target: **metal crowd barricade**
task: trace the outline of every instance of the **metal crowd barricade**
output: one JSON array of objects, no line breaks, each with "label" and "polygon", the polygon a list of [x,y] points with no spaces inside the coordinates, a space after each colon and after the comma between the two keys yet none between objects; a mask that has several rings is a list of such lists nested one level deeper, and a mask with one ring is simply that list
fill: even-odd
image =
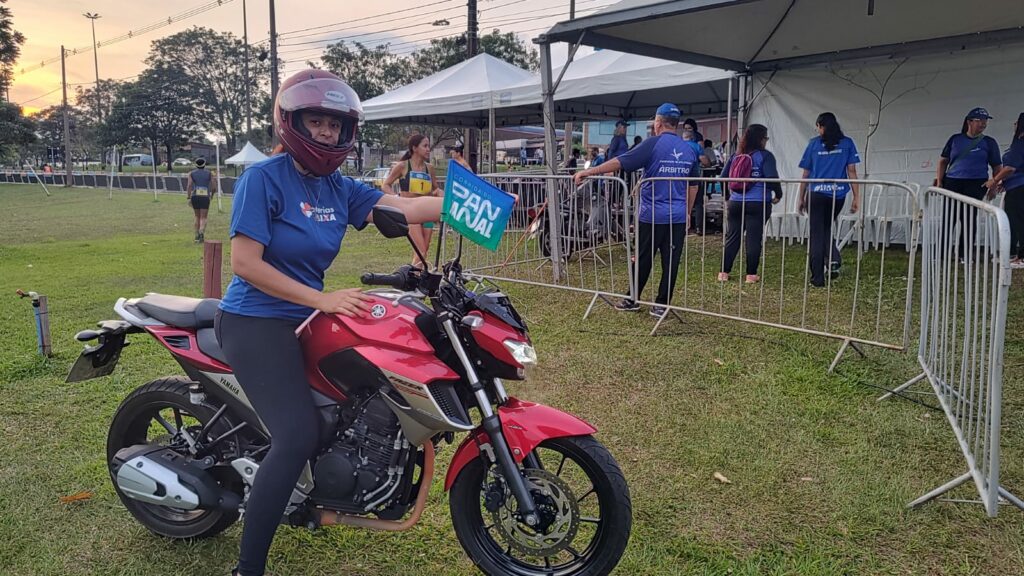
[{"label": "metal crowd barricade", "polygon": [[[465,271],[482,278],[569,290],[593,295],[591,300],[629,297],[631,293],[628,265],[632,258],[630,237],[631,201],[624,182],[620,178],[604,177],[588,179],[582,186],[576,187],[570,175],[525,174],[519,172],[480,175],[504,191],[519,196],[512,215],[497,250],[493,252],[466,242],[463,247],[462,261]],[[556,277],[551,270],[553,241],[558,246],[561,257],[561,274]],[[446,255],[453,253],[458,236],[447,232],[443,250]],[[557,205],[552,207],[547,197],[549,183],[556,187]]]},{"label": "metal crowd barricade", "polygon": [[[186,187],[186,174],[159,174],[155,176],[150,172],[141,173],[119,172],[112,173],[91,171],[85,172],[75,171],[72,177],[72,185],[78,187],[88,187],[164,193],[183,193]],[[0,172],[0,183],[17,184],[41,184],[55,186],[64,186],[65,176],[64,172],[43,173],[24,170],[8,170]],[[237,178],[221,176],[219,189],[225,194],[231,194]]]},{"label": "metal crowd barricade", "polygon": [[1002,380],[1008,293],[1011,281],[1009,261],[1009,226],[1005,212],[994,205],[933,187],[923,194],[924,211],[920,335],[918,359],[922,372],[892,392],[898,394],[924,379],[929,383],[952,428],[967,464],[967,472],[910,503],[911,508],[921,505],[969,481],[973,481],[988,515],[996,516],[1001,498],[1024,510],[1024,502],[1000,486],[1000,439],[1002,408]]},{"label": "metal crowd barricade", "polygon": [[[825,180],[696,178],[653,178],[640,181],[640,185],[683,181],[698,187],[701,194],[707,182],[776,182],[784,189],[783,199],[793,207],[786,217],[774,222],[766,213],[756,281],[747,283],[744,271],[747,257],[743,235],[749,230],[745,215],[740,218],[740,245],[728,281],[719,281],[719,273],[723,271],[729,225],[726,202],[704,202],[703,214],[687,216],[722,221],[722,236],[713,235],[703,226],[704,234],[687,238],[684,243],[676,285],[672,287],[672,300],[651,330],[652,336],[675,312],[689,312],[836,339],[842,343],[828,370],[832,372],[849,347],[862,354],[861,344],[902,351],[909,345],[916,252],[916,235],[919,223],[915,187],[903,183],[868,180],[838,180],[829,182],[858,184],[863,192],[861,210],[844,221],[838,218],[829,230],[827,246],[838,245],[844,222],[850,229],[846,234],[850,242],[842,252],[826,250],[825,286],[812,288],[809,266],[812,243],[803,240],[809,232],[805,216],[795,209],[800,184],[821,183]],[[637,294],[638,303],[661,307],[654,300],[659,273],[656,265],[651,272],[649,295]],[[912,207],[906,230],[896,230],[894,215],[903,205]],[[890,201],[867,204],[865,193],[873,189],[886,193]],[[891,250],[889,238],[895,231],[901,234],[907,250]],[[880,243],[872,225],[879,218],[886,218],[885,239]],[[840,254],[843,270],[834,278],[830,270],[840,262],[832,254]],[[639,235],[634,236],[634,253],[640,254]],[[721,215],[709,215],[709,210],[722,210]],[[832,210],[838,210],[841,205],[833,199]],[[801,240],[801,245],[793,245],[792,239]]]}]

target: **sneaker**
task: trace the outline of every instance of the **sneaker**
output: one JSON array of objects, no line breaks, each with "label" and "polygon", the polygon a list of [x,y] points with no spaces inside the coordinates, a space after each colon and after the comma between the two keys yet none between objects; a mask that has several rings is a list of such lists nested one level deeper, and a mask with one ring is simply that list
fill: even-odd
[{"label": "sneaker", "polygon": [[717,280],[720,282],[728,282],[730,278],[730,274],[726,272],[720,272],[718,275]]},{"label": "sneaker", "polygon": [[824,280],[817,280],[811,279],[809,284],[813,287],[821,288],[826,286],[826,284]]},{"label": "sneaker", "polygon": [[614,306],[617,310],[635,312],[640,310],[640,306],[636,302],[629,299],[624,299]]},{"label": "sneaker", "polygon": [[660,306],[652,306],[649,312],[651,316],[659,318],[663,317],[667,312],[667,308]]},{"label": "sneaker", "polygon": [[754,274],[749,274],[745,276],[745,283],[750,284],[755,284],[759,282],[760,281],[760,277],[758,275]]},{"label": "sneaker", "polygon": [[201,232],[198,235],[197,243],[204,243],[205,239],[205,234]]}]

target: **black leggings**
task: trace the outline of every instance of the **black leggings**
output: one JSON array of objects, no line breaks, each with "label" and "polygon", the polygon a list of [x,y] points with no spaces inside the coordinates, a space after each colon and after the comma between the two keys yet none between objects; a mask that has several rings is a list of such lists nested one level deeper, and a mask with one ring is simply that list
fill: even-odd
[{"label": "black leggings", "polygon": [[219,311],[216,320],[216,335],[240,385],[254,408],[272,436],[271,448],[261,463],[246,505],[238,571],[242,576],[256,576],[264,573],[267,556],[274,535],[302,470],[317,448],[319,431],[318,417],[305,373],[304,360],[295,332],[300,322],[292,320],[250,317]]},{"label": "black leggings", "polygon": [[745,230],[746,236],[745,244],[746,248],[746,275],[757,275],[761,256],[763,241],[764,225],[770,217],[772,212],[772,204],[768,202],[729,200],[727,204],[728,218],[728,229],[725,242],[725,252],[722,271],[727,273],[731,272],[734,261],[740,250],[740,241]]},{"label": "black leggings", "polygon": [[[962,214],[963,219],[960,224],[960,234],[958,243],[959,257],[963,258],[967,257],[967,252],[973,250],[975,241],[973,237],[968,238],[968,232],[977,230],[978,225],[976,208],[966,205],[963,211],[956,210],[954,214],[954,223]],[[978,200],[982,200],[986,194],[987,190],[984,186],[986,179],[966,179],[945,177],[942,184],[944,189]]]},{"label": "black leggings", "polygon": [[1005,195],[1005,203],[1004,208],[1009,220],[1011,233],[1010,250],[1010,257],[1024,258],[1024,185],[1007,191]]},{"label": "black leggings", "polygon": [[[842,210],[845,204],[845,198],[834,198],[830,195],[809,192],[808,220],[809,226],[809,252],[811,283],[818,286],[825,285],[825,267],[830,264],[841,265],[841,258],[832,229],[834,220]],[[830,253],[830,261],[826,262],[826,252]]]},{"label": "black leggings", "polygon": [[639,253],[637,263],[637,289],[636,296],[639,300],[649,277],[653,264],[653,258],[655,251],[660,252],[661,257],[662,273],[658,293],[655,300],[657,304],[670,304],[672,293],[676,284],[680,258],[683,250],[687,226],[686,222],[674,224],[653,224],[640,222],[638,230]]}]

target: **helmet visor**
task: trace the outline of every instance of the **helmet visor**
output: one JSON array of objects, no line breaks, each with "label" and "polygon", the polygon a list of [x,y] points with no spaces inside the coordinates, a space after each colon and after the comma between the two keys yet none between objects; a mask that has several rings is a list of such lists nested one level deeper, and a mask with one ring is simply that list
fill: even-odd
[{"label": "helmet visor", "polygon": [[318,108],[347,115],[355,113],[362,119],[360,102],[353,101],[354,95],[349,87],[341,81],[333,78],[316,78],[300,82],[282,91],[278,96],[278,104],[282,110],[292,112],[312,108]]}]

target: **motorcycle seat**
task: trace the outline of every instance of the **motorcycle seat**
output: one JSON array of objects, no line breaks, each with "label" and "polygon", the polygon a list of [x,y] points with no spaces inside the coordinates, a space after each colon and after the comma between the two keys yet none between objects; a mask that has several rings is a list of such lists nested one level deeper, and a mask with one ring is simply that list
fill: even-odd
[{"label": "motorcycle seat", "polygon": [[214,318],[221,300],[210,298],[202,299],[151,293],[135,302],[135,306],[151,317],[173,327],[192,329],[212,328],[214,324]]}]

